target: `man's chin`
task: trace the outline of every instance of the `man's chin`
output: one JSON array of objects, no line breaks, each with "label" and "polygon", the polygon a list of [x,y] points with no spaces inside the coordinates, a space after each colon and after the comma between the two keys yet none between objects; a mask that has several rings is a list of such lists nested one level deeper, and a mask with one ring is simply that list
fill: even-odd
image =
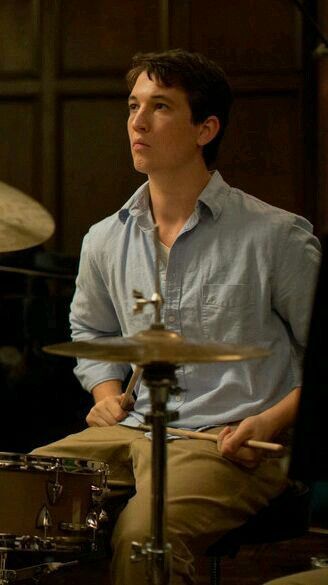
[{"label": "man's chin", "polygon": [[147,174],[148,175],[150,171],[151,170],[149,165],[148,165],[143,161],[134,160],[133,162],[135,170],[143,174]]}]

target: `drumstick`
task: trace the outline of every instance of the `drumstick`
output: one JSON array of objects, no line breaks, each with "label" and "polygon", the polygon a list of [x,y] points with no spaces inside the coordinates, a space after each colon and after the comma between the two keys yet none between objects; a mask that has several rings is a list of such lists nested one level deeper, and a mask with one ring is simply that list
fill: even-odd
[{"label": "drumstick", "polygon": [[[183,436],[191,438],[209,440],[217,443],[219,449],[221,442],[218,435],[209,433],[185,430],[166,427],[167,432],[173,435],[179,436]],[[279,452],[283,451],[284,449],[283,445],[275,443],[253,440],[249,439],[244,442],[244,446],[254,448],[258,448],[270,451]],[[147,430],[151,430],[151,427],[146,425],[142,425],[138,427]]]},{"label": "drumstick", "polygon": [[124,396],[121,403],[121,408],[125,410],[130,404],[130,399],[132,395],[135,385],[141,373],[142,369],[141,367],[137,366],[136,366],[135,370],[134,370],[130,379],[127,387],[125,391]]}]

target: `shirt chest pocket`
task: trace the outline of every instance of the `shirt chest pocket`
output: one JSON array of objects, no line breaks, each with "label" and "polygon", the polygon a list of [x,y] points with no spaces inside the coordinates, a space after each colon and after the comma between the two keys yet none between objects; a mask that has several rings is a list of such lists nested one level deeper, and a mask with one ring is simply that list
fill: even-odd
[{"label": "shirt chest pocket", "polygon": [[202,296],[203,304],[204,305],[227,307],[243,307],[249,305],[251,302],[249,285],[243,284],[209,284],[203,286]]},{"label": "shirt chest pocket", "polygon": [[208,338],[232,343],[238,343],[242,342],[251,326],[254,303],[251,292],[251,287],[246,284],[208,284],[203,286],[202,293],[202,327],[204,335]]}]

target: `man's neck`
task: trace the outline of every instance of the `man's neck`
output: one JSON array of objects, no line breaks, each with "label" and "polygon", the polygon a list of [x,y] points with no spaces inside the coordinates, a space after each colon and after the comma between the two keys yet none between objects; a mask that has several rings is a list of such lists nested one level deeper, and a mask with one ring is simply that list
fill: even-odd
[{"label": "man's neck", "polygon": [[200,194],[210,180],[211,176],[208,170],[204,168],[201,173],[173,173],[169,176],[160,176],[156,175],[149,176],[149,187],[151,200],[152,212],[156,223],[167,222],[174,223],[178,220],[183,219],[187,220],[195,206],[197,200]]},{"label": "man's neck", "polygon": [[210,180],[210,172],[204,167],[188,170],[188,172],[176,172],[169,175],[162,176],[158,174],[152,174],[149,178],[149,186],[151,201],[151,208],[154,220],[159,227],[159,232],[160,240],[169,247],[171,247],[180,231],[193,211],[197,200],[200,194]]}]

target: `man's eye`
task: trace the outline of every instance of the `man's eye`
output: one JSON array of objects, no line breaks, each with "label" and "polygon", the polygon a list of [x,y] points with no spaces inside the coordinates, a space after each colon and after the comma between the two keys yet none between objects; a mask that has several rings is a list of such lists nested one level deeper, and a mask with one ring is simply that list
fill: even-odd
[{"label": "man's eye", "polygon": [[137,110],[138,106],[136,103],[130,103],[129,105],[128,103],[128,108],[130,112],[133,112]]},{"label": "man's eye", "polygon": [[167,104],[163,103],[157,103],[155,106],[156,109],[166,109],[168,108]]}]

